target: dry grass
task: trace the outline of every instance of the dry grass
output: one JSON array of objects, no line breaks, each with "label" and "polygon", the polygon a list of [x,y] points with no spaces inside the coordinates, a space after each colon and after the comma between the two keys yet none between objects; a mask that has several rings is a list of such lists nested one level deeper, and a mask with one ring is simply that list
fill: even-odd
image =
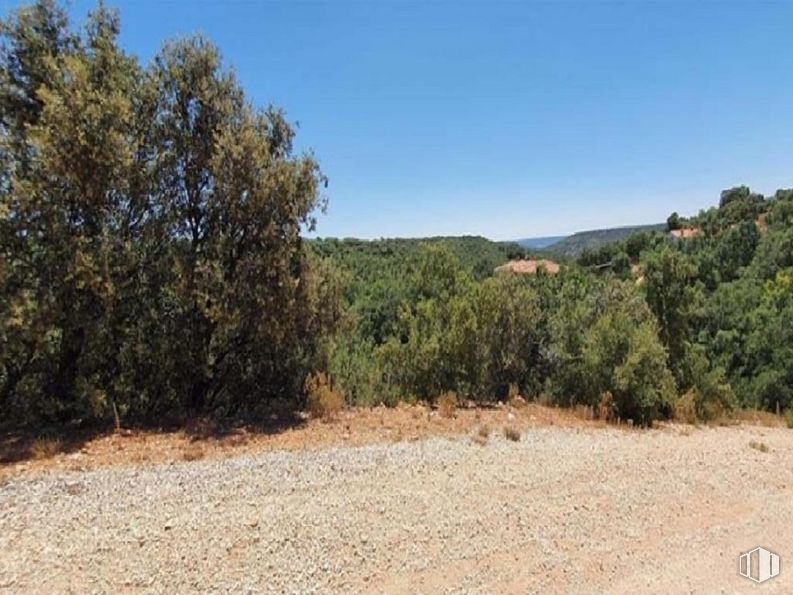
[{"label": "dry grass", "polygon": [[38,460],[50,458],[62,451],[62,444],[59,438],[38,438],[33,441],[30,447],[30,455],[34,460]]},{"label": "dry grass", "polygon": [[472,438],[472,441],[481,446],[487,445],[490,433],[490,428],[487,424],[483,424],[478,426],[476,432]]},{"label": "dry grass", "polygon": [[754,449],[764,453],[768,453],[770,450],[768,446],[764,443],[763,442],[751,441],[749,444],[750,447]]},{"label": "dry grass", "polygon": [[488,438],[476,434],[472,437],[472,441],[480,446],[485,446],[488,442]]},{"label": "dry grass", "polygon": [[613,396],[611,392],[607,391],[601,395],[601,398],[598,404],[597,415],[598,419],[608,422],[614,422],[617,418],[617,407]]},{"label": "dry grass", "polygon": [[200,438],[204,439],[209,438],[217,434],[218,426],[215,420],[207,417],[189,419],[185,425],[185,432],[193,438]]},{"label": "dry grass", "polygon": [[521,433],[515,426],[508,425],[503,428],[503,432],[506,439],[512,441],[519,441],[521,437]]},{"label": "dry grass", "polygon": [[440,395],[437,400],[437,405],[440,415],[445,418],[450,418],[455,417],[458,403],[458,398],[456,393],[452,391],[447,391]]},{"label": "dry grass", "polygon": [[696,409],[696,400],[697,396],[695,390],[691,390],[682,396],[674,403],[672,411],[674,420],[679,422],[693,425],[697,425],[698,419]]},{"label": "dry grass", "polygon": [[54,456],[37,460],[32,459],[30,439],[14,434],[0,435],[0,482],[5,477],[63,469],[87,470],[129,465],[137,466],[184,460],[184,453],[192,443],[204,448],[204,461],[277,450],[299,451],[340,445],[357,446],[391,442],[395,440],[412,441],[436,437],[477,436],[481,426],[489,426],[491,436],[507,424],[522,432],[536,427],[600,428],[606,423],[600,420],[592,421],[591,409],[583,408],[578,412],[565,408],[545,406],[530,401],[523,409],[517,410],[494,403],[481,404],[477,407],[458,407],[453,417],[443,418],[425,404],[396,407],[353,408],[339,413],[338,423],[330,424],[301,413],[280,421],[274,421],[272,426],[241,426],[230,432],[215,432],[204,438],[201,431],[142,431],[112,432],[83,437],[78,440],[61,436],[62,446],[58,452],[70,452],[74,457]]},{"label": "dry grass", "polygon": [[334,420],[344,408],[344,399],[340,392],[333,389],[331,385],[330,378],[324,373],[310,374],[305,383],[305,388],[307,395],[307,409],[311,417],[328,421]]},{"label": "dry grass", "polygon": [[786,424],[783,417],[767,411],[755,410],[737,409],[725,415],[717,421],[718,425],[731,425],[737,423],[744,423],[767,427],[784,427]]},{"label": "dry grass", "polygon": [[591,421],[597,418],[594,408],[584,405],[577,405],[570,408],[570,413],[578,419],[585,421]]},{"label": "dry grass", "polygon": [[793,428],[793,409],[788,409],[784,412],[783,416],[785,420],[786,424],[788,428]]},{"label": "dry grass", "polygon": [[198,460],[202,459],[206,456],[206,452],[204,448],[201,444],[193,442],[187,446],[184,450],[182,454],[182,459],[189,462]]}]

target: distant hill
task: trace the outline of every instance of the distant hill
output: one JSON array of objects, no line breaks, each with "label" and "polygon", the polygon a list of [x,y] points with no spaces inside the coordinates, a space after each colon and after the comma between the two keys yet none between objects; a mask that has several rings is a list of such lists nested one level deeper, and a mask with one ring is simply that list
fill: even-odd
[{"label": "distant hill", "polygon": [[496,267],[513,259],[525,257],[525,249],[516,243],[512,242],[493,241],[477,236],[451,236],[447,237],[404,238],[386,238],[375,240],[365,240],[353,238],[318,238],[306,240],[308,244],[317,253],[323,256],[332,258],[341,266],[353,272],[359,280],[371,281],[392,273],[397,276],[402,274],[404,265],[413,256],[417,254],[422,244],[440,244],[446,246],[459,260],[461,265],[470,270],[477,279],[491,276]]},{"label": "distant hill", "polygon": [[527,238],[514,241],[516,243],[525,248],[531,250],[542,250],[551,247],[569,236],[550,236],[546,237]]},{"label": "distant hill", "polygon": [[543,249],[544,251],[561,257],[576,258],[585,250],[595,250],[607,244],[621,241],[633,234],[639,232],[662,231],[666,229],[666,224],[652,224],[650,225],[628,226],[579,232],[563,238]]}]

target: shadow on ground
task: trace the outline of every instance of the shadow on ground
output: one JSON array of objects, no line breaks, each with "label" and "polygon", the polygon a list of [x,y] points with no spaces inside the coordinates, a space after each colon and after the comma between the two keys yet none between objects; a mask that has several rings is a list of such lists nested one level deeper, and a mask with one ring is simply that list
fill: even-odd
[{"label": "shadow on ground", "polygon": [[192,442],[231,440],[236,436],[275,435],[290,430],[298,429],[306,424],[306,416],[298,412],[282,411],[250,419],[225,420],[208,417],[189,417],[158,425],[143,423],[135,423],[116,428],[111,424],[77,427],[50,427],[38,429],[7,430],[0,432],[0,465],[51,458],[57,455],[79,452],[87,443],[106,437],[117,436],[134,436],[140,433],[151,434],[181,432]]}]

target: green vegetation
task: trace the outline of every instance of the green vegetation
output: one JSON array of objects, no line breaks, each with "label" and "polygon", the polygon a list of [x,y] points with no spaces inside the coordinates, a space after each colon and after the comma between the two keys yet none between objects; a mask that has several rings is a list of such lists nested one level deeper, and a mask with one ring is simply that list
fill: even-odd
[{"label": "green vegetation", "polygon": [[148,67],[118,49],[118,16],[100,6],[80,33],[70,29],[61,8],[42,0],[4,22],[0,74],[0,404],[5,425],[179,421],[192,416],[256,417],[281,407],[310,409],[317,418],[332,418],[343,406],[427,400],[453,415],[457,404],[538,398],[562,406],[586,406],[603,419],[624,419],[644,426],[671,416],[692,421],[715,419],[735,407],[793,411],[793,190],[766,198],[741,187],[723,192],[718,206],[687,219],[673,213],[666,228],[620,229],[621,241],[600,237],[557,274],[493,274],[497,265],[526,254],[521,246],[474,237],[376,240],[301,239],[323,205],[323,177],[313,157],[292,151],[293,131],[279,109],[254,110],[213,46],[199,37],[166,44]]},{"label": "green vegetation", "polygon": [[118,48],[119,18],[100,4],[79,33],[69,28],[64,11],[46,0],[14,13],[3,25],[0,59],[1,158],[0,195],[0,405],[5,423],[65,423],[113,418],[150,420],[185,414],[256,412],[261,404],[298,395],[306,372],[316,367],[323,338],[334,319],[333,280],[323,276],[328,271],[303,249],[300,230],[313,227],[313,212],[320,206],[323,178],[313,157],[292,152],[293,130],[278,109],[254,110],[214,46],[200,37],[168,43],[146,68]]},{"label": "green vegetation", "polygon": [[632,235],[643,232],[652,232],[664,229],[664,225],[652,225],[630,226],[578,232],[563,238],[542,249],[546,252],[555,257],[563,259],[568,258],[577,258],[587,252],[593,252],[611,244],[623,241]]}]

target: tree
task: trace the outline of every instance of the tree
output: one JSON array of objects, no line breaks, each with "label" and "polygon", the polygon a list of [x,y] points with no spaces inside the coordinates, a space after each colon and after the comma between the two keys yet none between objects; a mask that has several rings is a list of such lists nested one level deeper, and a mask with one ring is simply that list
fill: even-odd
[{"label": "tree", "polygon": [[5,24],[0,97],[3,106],[2,147],[7,171],[0,187],[1,249],[0,398],[18,418],[66,421],[105,419],[116,413],[145,418],[164,413],[254,412],[273,399],[297,400],[310,367],[327,365],[326,345],[339,318],[340,282],[330,266],[307,255],[300,232],[314,228],[314,211],[324,205],[320,192],[324,179],[313,156],[293,154],[293,131],[280,110],[254,110],[215,47],[200,37],[168,44],[145,71],[116,45],[120,26],[117,14],[99,5],[81,34],[70,34],[64,13],[47,0],[17,11]]},{"label": "tree", "polygon": [[601,288],[570,287],[568,291],[584,290],[585,300],[564,299],[553,325],[553,339],[550,349],[554,367],[551,379],[551,386],[555,399],[569,405],[581,404],[596,408],[605,394],[611,394],[618,416],[642,424],[648,424],[664,415],[674,395],[674,380],[666,365],[667,353],[658,340],[656,321],[649,309],[628,283],[613,282]]},{"label": "tree", "polygon": [[680,217],[677,212],[673,212],[667,219],[667,231],[671,231],[675,230],[680,229],[681,225]]},{"label": "tree", "polygon": [[694,310],[700,298],[700,293],[695,285],[696,269],[690,259],[680,252],[667,245],[658,251],[647,253],[642,262],[642,269],[645,280],[642,286],[650,309],[658,320],[661,343],[668,349],[670,366],[680,385],[682,381],[681,365],[685,355],[686,344],[690,339],[690,326]]},{"label": "tree", "polygon": [[135,64],[117,48],[118,17],[101,7],[92,14],[82,38],[65,33],[65,16],[46,1],[18,13],[4,27],[9,41],[4,58],[4,97],[18,97],[16,104],[9,100],[8,127],[4,128],[4,145],[12,147],[10,180],[3,197],[5,216],[2,237],[4,258],[13,274],[5,279],[5,307],[26,313],[16,323],[14,339],[3,356],[6,371],[5,396],[17,400],[30,399],[41,404],[48,414],[64,419],[102,414],[107,411],[107,379],[113,373],[117,339],[108,329],[118,278],[124,278],[122,246],[133,200],[129,199],[135,146],[132,97],[139,74]]}]

